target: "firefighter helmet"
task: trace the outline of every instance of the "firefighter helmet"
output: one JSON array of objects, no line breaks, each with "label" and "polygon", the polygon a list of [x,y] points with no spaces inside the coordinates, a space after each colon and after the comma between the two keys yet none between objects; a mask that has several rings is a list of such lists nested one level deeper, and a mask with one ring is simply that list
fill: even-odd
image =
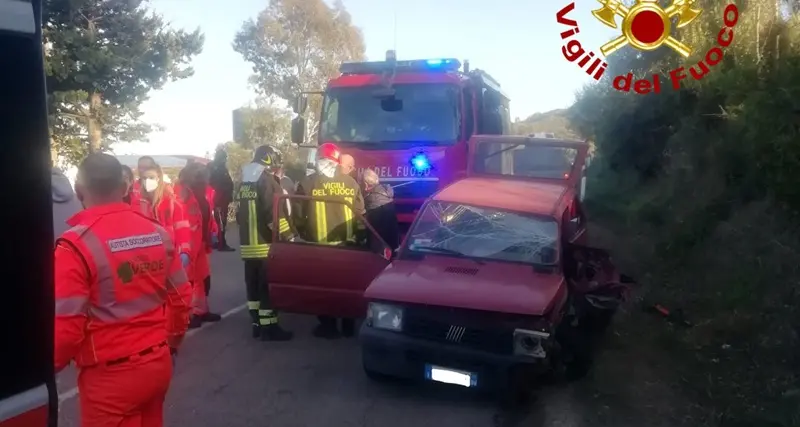
[{"label": "firefighter helmet", "polygon": [[263,145],[258,147],[255,151],[253,160],[266,166],[273,167],[278,167],[282,165],[282,157],[280,151],[273,147],[268,145]]},{"label": "firefighter helmet", "polygon": [[317,152],[317,159],[328,159],[338,163],[336,164],[340,163],[341,152],[338,146],[332,143],[323,143],[318,147]]}]

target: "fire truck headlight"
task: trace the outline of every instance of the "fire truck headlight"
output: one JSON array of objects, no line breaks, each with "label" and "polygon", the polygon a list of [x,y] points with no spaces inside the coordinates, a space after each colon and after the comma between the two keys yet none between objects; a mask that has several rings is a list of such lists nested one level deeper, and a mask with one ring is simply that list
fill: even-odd
[{"label": "fire truck headlight", "polygon": [[431,165],[426,155],[421,153],[412,157],[411,162],[412,167],[418,172],[424,172],[430,169]]}]

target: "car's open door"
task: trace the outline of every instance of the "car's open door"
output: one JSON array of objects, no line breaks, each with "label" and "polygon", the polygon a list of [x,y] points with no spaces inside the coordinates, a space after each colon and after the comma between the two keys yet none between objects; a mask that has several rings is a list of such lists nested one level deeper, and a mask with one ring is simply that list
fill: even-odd
[{"label": "car's open door", "polygon": [[587,142],[565,140],[550,138],[539,138],[523,136],[497,135],[476,135],[469,140],[469,148],[468,175],[502,176],[520,179],[555,182],[566,182],[580,194],[580,188],[589,146]]},{"label": "car's open door", "polygon": [[[268,260],[270,298],[274,308],[286,312],[343,317],[363,317],[367,311],[363,293],[375,277],[390,263],[392,252],[376,231],[357,213],[352,213],[352,238],[339,244],[330,244],[315,242],[308,233],[308,224],[301,213],[320,206],[327,210],[352,210],[352,205],[345,202],[318,197],[300,196],[282,196],[277,199],[275,221],[273,225],[273,237]],[[288,203],[293,211],[290,215],[290,232],[286,233],[286,225],[282,228],[276,211]]]}]

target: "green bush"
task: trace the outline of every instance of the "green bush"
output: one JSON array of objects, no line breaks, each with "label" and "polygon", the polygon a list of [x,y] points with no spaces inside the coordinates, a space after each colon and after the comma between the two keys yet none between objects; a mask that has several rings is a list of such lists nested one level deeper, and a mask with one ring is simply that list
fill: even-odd
[{"label": "green bush", "polygon": [[[645,239],[654,249],[651,257],[633,257],[637,269],[648,278],[647,296],[674,306],[686,307],[702,326],[663,342],[668,355],[684,362],[686,385],[715,414],[708,424],[773,426],[800,424],[800,405],[794,396],[799,393],[797,383],[798,319],[800,315],[800,270],[800,233],[795,222],[800,211],[800,186],[796,177],[800,168],[800,35],[797,15],[785,18],[776,9],[780,2],[751,1],[739,4],[740,13],[733,44],[725,50],[725,59],[700,81],[687,79],[682,90],[646,96],[616,92],[607,81],[584,89],[569,112],[573,128],[596,143],[597,156],[589,172],[587,208],[602,225],[627,232],[615,250],[637,254],[633,241]],[[665,49],[652,54],[611,56],[608,77],[632,70],[639,76],[660,73],[663,77],[684,61]],[[702,56],[710,48],[721,26],[723,5],[703,0],[704,14],[678,36]],[[687,62],[697,63],[697,55]]]}]

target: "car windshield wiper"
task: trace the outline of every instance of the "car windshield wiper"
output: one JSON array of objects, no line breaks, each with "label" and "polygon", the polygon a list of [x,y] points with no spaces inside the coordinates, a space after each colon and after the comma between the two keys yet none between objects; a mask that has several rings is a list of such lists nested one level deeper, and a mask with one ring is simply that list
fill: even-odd
[{"label": "car windshield wiper", "polygon": [[430,252],[444,254],[452,255],[459,258],[464,258],[472,260],[480,265],[484,265],[486,263],[478,258],[470,257],[462,253],[457,251],[439,247],[431,247],[423,246],[421,247],[410,248],[412,251],[425,252]]},{"label": "car windshield wiper", "polygon": [[480,159],[481,160],[485,160],[511,150],[515,149],[524,145],[525,144],[516,144],[498,151],[485,156]]}]

